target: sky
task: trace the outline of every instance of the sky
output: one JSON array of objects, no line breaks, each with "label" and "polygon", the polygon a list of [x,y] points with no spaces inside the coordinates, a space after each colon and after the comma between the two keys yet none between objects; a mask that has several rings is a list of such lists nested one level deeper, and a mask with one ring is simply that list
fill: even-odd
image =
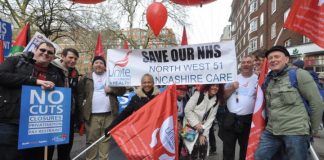
[{"label": "sky", "polygon": [[[187,22],[191,25],[186,27],[187,34],[188,40],[188,44],[194,44],[214,42],[220,42],[220,37],[223,33],[223,29],[225,26],[230,24],[229,18],[231,11],[231,6],[232,0],[215,0],[217,1],[207,4],[206,4],[201,7],[197,6],[188,7],[188,13],[189,17]],[[173,28],[178,35],[179,33],[179,27]],[[182,31],[182,27],[180,27],[180,39],[181,41]]]}]

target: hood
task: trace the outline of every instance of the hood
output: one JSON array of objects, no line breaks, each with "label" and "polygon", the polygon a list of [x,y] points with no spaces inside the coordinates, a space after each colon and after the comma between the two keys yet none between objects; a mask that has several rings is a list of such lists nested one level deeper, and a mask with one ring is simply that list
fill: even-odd
[{"label": "hood", "polygon": [[[143,92],[142,87],[138,87],[135,91],[136,95],[141,98],[146,97],[148,96]],[[153,87],[153,91],[152,95],[156,96],[157,95],[160,93],[159,89],[155,86]]]},{"label": "hood", "polygon": [[61,71],[62,69],[66,77],[68,74],[68,69],[65,67],[63,65],[60,58],[58,58],[54,60],[50,63],[53,65],[61,69]]}]

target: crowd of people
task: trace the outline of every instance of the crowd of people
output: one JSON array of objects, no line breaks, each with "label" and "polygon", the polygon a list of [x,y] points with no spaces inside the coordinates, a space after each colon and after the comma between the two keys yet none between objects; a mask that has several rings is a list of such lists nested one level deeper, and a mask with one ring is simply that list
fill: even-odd
[{"label": "crowd of people", "polygon": [[[310,141],[310,137],[317,134],[323,112],[324,105],[316,81],[323,87],[324,83],[324,75],[320,74],[313,79],[312,73],[303,69],[304,65],[301,60],[294,61],[293,66],[289,64],[290,55],[286,48],[281,46],[275,46],[266,51],[258,51],[252,56],[244,56],[240,65],[238,77],[235,82],[226,84],[200,84],[196,86],[177,85],[177,93],[179,148],[179,159],[204,160],[210,155],[216,154],[216,134],[223,142],[223,160],[234,160],[237,141],[240,148],[239,160],[245,160],[250,130],[259,76],[262,66],[263,58],[267,57],[270,70],[262,87],[265,93],[266,105],[266,127],[262,134],[255,156],[257,160],[271,159],[275,157],[299,160],[307,159]],[[106,84],[108,77],[105,58],[98,56],[94,57],[92,64],[93,71],[81,77],[75,67],[79,57],[78,51],[72,48],[67,48],[62,51],[60,58],[55,59],[55,48],[51,43],[43,42],[37,46],[33,52],[28,52],[9,57],[0,66],[0,158],[5,160],[28,159],[44,159],[44,147],[39,147],[27,149],[17,149],[22,85],[29,85],[40,86],[45,90],[51,90],[56,86],[67,87],[72,89],[71,104],[70,140],[68,144],[57,145],[57,156],[59,160],[71,160],[70,154],[73,143],[74,127],[80,124],[85,124],[86,132],[86,144],[90,145],[103,135],[109,136],[109,131],[115,126],[134,113],[160,93],[159,89],[154,84],[154,80],[152,74],[143,74],[140,86],[136,88],[135,93],[127,107],[119,114],[117,97],[127,92],[127,87],[113,87]],[[103,141],[86,152],[86,160],[101,159],[108,159],[109,145],[108,141]],[[292,86],[289,78],[291,70],[295,70],[298,86]],[[55,146],[49,146],[48,159],[52,159]],[[219,128],[218,133],[213,132],[217,124]],[[305,102],[311,111],[307,110]]]}]

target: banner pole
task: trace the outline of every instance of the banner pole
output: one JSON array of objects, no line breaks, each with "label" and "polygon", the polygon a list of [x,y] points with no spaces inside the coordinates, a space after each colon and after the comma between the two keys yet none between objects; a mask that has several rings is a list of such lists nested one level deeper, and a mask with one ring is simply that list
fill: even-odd
[{"label": "banner pole", "polygon": [[281,30],[280,30],[278,35],[273,46],[276,46],[282,33],[284,29],[284,27],[282,27]]},{"label": "banner pole", "polygon": [[312,145],[310,143],[310,149],[313,159],[314,160],[319,160],[319,159]]},{"label": "banner pole", "polygon": [[[99,138],[99,139],[94,142],[84,150],[72,159],[72,160],[76,160],[78,158],[82,155],[88,150],[99,142],[105,138],[106,138],[105,136],[104,134],[103,136]],[[107,137],[107,139],[110,139],[110,135],[109,137]]]},{"label": "banner pole", "polygon": [[48,158],[47,159],[48,155],[48,146],[45,146],[44,151],[44,160],[47,160]]}]

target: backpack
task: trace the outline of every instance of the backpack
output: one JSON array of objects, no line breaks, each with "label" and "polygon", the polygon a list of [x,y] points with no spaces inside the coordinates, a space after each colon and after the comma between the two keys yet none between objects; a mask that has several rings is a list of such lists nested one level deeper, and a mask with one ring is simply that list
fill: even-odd
[{"label": "backpack", "polygon": [[[297,68],[289,68],[288,74],[291,86],[292,86],[297,89],[303,101],[305,107],[308,113],[308,115],[310,115],[312,111],[312,108],[310,106],[308,101],[304,98],[300,92],[298,87],[297,72]],[[317,77],[315,77],[316,75],[310,73],[310,74],[313,78],[317,86],[323,101],[324,101],[324,88],[320,87],[322,86],[320,85]],[[271,80],[267,77],[263,85],[262,86],[263,89],[266,89],[270,81]]]}]

